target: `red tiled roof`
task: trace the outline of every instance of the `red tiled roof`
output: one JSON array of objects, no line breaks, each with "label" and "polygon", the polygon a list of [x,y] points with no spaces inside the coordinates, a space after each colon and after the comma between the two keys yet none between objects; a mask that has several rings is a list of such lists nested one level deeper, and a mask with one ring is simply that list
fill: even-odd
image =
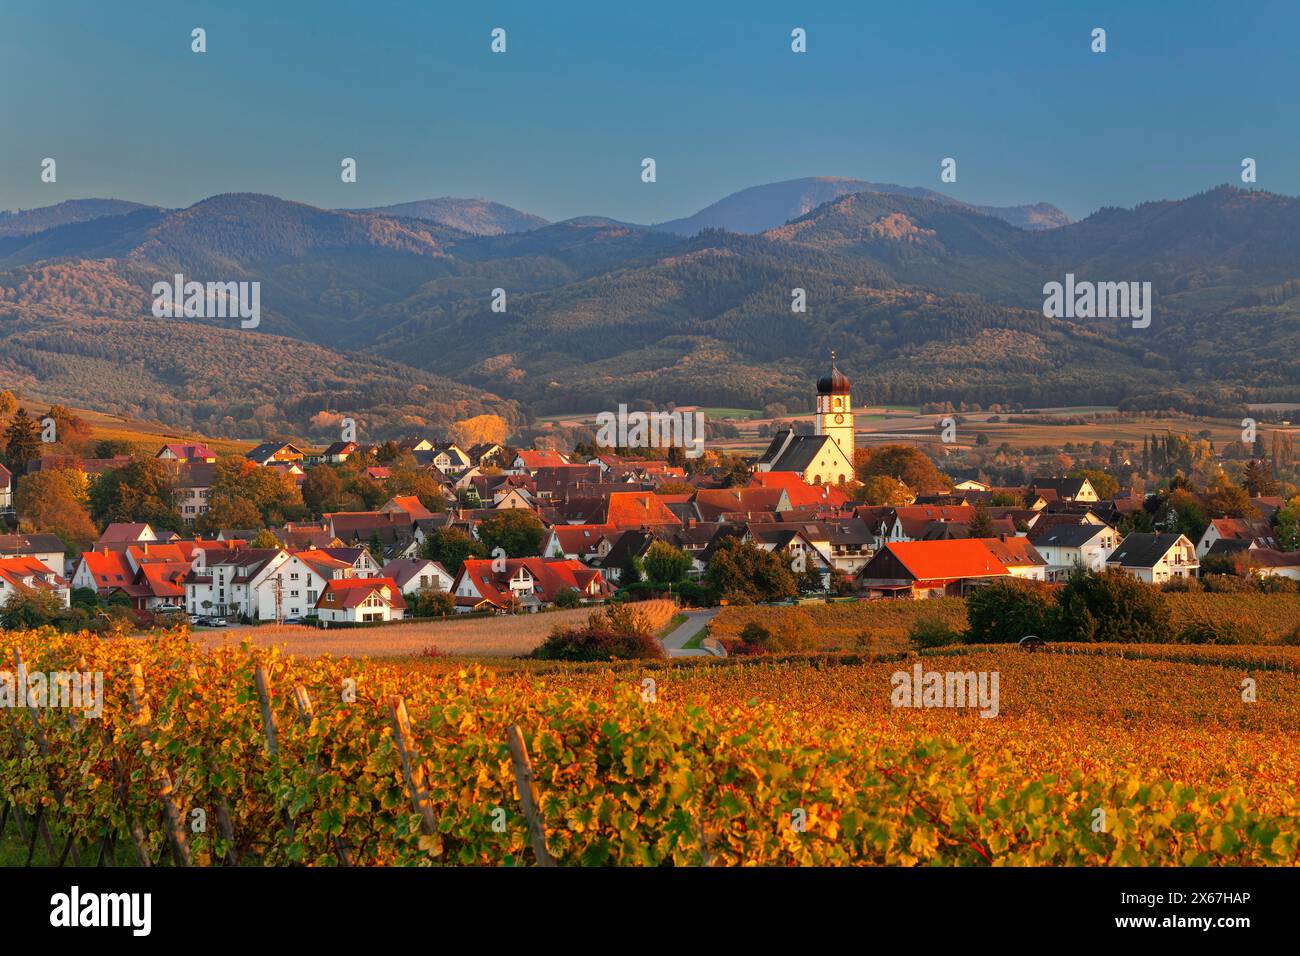
[{"label": "red tiled roof", "polygon": [[[405,609],[407,605],[397,584],[390,578],[378,577],[374,578],[348,578],[328,581],[315,606],[319,608],[326,607],[333,609],[352,608],[359,606],[373,594],[376,594],[393,609]],[[388,596],[383,595],[384,588],[388,588]]]},{"label": "red tiled roof", "polygon": [[887,544],[885,549],[891,552],[918,582],[989,576],[1005,576],[1010,574],[981,539],[957,539],[955,540],[907,542]]}]

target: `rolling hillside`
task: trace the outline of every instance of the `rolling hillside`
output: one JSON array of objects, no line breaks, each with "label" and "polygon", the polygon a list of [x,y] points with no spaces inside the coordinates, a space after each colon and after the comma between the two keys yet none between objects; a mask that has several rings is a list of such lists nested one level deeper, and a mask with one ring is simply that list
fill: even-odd
[{"label": "rolling hillside", "polygon": [[[285,427],[339,403],[369,411],[385,427],[498,406],[514,422],[524,413],[497,395],[546,414],[640,400],[760,408],[773,401],[801,408],[830,348],[836,348],[862,402],[962,401],[1235,408],[1245,401],[1296,401],[1300,378],[1300,201],[1273,194],[1222,187],[1188,198],[1101,211],[1079,222],[1031,231],[924,190],[839,194],[803,214],[751,234],[709,228],[692,237],[591,216],[516,232],[469,217],[460,222],[488,235],[413,216],[326,210],[258,194],[218,195],[179,212],[145,207],[0,239],[0,373],[65,401],[210,429],[231,417],[234,435],[261,417]],[[1157,315],[1150,329],[1135,330],[1123,319],[1061,320],[1042,316],[1043,286],[1068,272],[1082,279],[1152,281]],[[196,279],[260,281],[263,322],[245,333],[231,319],[155,320],[150,314],[151,286],[177,272]],[[807,292],[807,312],[790,311],[795,287]],[[494,288],[507,291],[506,312],[490,311]]]}]

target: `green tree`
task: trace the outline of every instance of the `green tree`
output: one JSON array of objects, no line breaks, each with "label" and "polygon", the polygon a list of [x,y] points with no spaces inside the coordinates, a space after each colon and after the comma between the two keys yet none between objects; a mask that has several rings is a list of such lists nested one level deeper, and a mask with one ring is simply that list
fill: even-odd
[{"label": "green tree", "polygon": [[423,556],[440,564],[453,576],[459,573],[463,563],[468,558],[481,558],[486,556],[487,552],[482,543],[477,541],[464,531],[454,528],[436,529],[425,541],[423,547]]},{"label": "green tree", "polygon": [[122,467],[103,472],[90,486],[90,508],[92,516],[98,524],[103,525],[109,522],[147,522],[155,529],[182,530],[183,521],[175,500],[171,474],[166,465],[156,458],[141,456]]},{"label": "green tree", "polygon": [[979,502],[975,507],[973,517],[968,527],[968,533],[971,538],[979,538],[983,539],[994,538],[996,535],[987,509],[983,502]]},{"label": "green tree", "polygon": [[0,627],[12,630],[22,630],[57,624],[64,617],[65,609],[60,598],[52,592],[43,590],[31,590],[29,591],[17,591],[11,595],[0,609]]},{"label": "green tree", "polygon": [[344,483],[337,469],[331,465],[323,464],[306,470],[301,488],[301,494],[304,505],[312,516],[343,510]]},{"label": "green tree", "polygon": [[974,590],[965,602],[969,627],[969,639],[971,643],[1015,643],[1027,636],[1047,637],[1054,607],[1050,591],[1044,583],[1017,579],[996,581]]},{"label": "green tree", "polygon": [[651,581],[661,584],[672,584],[686,579],[692,564],[691,558],[682,551],[663,541],[657,540],[651,544],[644,560],[644,568]]},{"label": "green tree", "polygon": [[26,409],[19,407],[3,432],[4,442],[4,461],[9,470],[17,477],[26,474],[28,462],[40,457],[40,429],[38,423],[28,415]]},{"label": "green tree", "polygon": [[281,545],[279,540],[273,532],[269,529],[264,529],[258,531],[249,543],[249,547],[253,549],[279,549]]},{"label": "green tree", "polygon": [[797,582],[790,568],[781,556],[734,537],[722,541],[712,555],[705,576],[708,583],[719,596],[731,604],[746,604],[792,598],[798,594]]},{"label": "green tree", "polygon": [[1067,641],[1107,643],[1160,643],[1169,640],[1171,634],[1170,611],[1164,596],[1157,588],[1136,579],[1119,569],[1108,569],[1099,573],[1084,569],[1074,571],[1058,593],[1054,632],[1058,639]]},{"label": "green tree", "polygon": [[539,555],[545,528],[541,521],[533,512],[523,509],[503,509],[484,520],[479,527],[479,537],[489,556],[499,547],[511,558]]}]

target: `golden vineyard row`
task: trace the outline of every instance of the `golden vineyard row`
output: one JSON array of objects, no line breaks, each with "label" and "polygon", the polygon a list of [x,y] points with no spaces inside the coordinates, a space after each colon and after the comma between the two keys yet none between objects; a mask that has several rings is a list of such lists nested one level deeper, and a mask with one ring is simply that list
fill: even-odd
[{"label": "golden vineyard row", "polygon": [[[248,647],[201,652],[179,634],[145,642],[43,632],[0,634],[7,662],[19,648],[29,671],[102,671],[103,715],[87,720],[70,711],[13,709],[0,743],[0,792],[31,821],[37,810],[85,849],[111,837],[155,861],[167,853],[168,828],[180,827],[192,862],[333,865],[532,864],[534,856],[505,737],[507,728],[518,725],[531,752],[547,851],[561,864],[699,865],[923,864],[1296,864],[1300,854],[1294,735],[1278,734],[1297,704],[1294,674],[1264,672],[1254,711],[1235,702],[1235,674],[1184,664],[978,652],[951,667],[1001,669],[1005,699],[1000,717],[892,709],[888,704],[889,664],[625,670],[578,669],[545,675],[291,659]],[[1156,766],[1134,738],[1162,735],[1168,751],[1217,746],[1220,776],[1199,781]],[[389,716],[392,695],[402,696],[412,724],[409,755],[423,775],[433,832],[422,832]],[[1071,698],[1089,670],[1124,685],[1111,710]],[[271,748],[255,673],[262,667],[276,738]],[[1173,698],[1151,709],[1152,681]],[[1267,781],[1251,789],[1252,772]]]}]

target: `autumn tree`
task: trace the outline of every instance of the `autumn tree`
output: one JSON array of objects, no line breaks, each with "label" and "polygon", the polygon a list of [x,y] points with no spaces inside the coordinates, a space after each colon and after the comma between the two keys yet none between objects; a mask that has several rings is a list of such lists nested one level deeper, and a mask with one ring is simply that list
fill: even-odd
[{"label": "autumn tree", "polygon": [[920,494],[942,493],[951,489],[951,481],[940,472],[934,462],[919,449],[906,445],[884,445],[874,448],[860,448],[855,451],[855,469],[858,479],[865,484],[868,478],[881,475],[891,477],[903,483]]},{"label": "autumn tree", "polygon": [[522,557],[539,555],[545,528],[540,519],[530,511],[523,509],[502,509],[482,522],[479,528],[479,537],[489,556],[499,547],[510,557]]},{"label": "autumn tree", "polygon": [[208,534],[225,527],[258,528],[277,525],[304,515],[302,498],[292,478],[273,469],[262,467],[238,455],[222,457],[215,465],[208,500],[208,512],[199,518],[195,525]]},{"label": "autumn tree", "polygon": [[301,488],[301,495],[305,506],[312,515],[316,515],[344,510],[344,482],[337,469],[330,465],[324,464],[306,470]]},{"label": "autumn tree", "polygon": [[152,457],[141,456],[134,459],[125,466],[108,470],[91,482],[89,495],[91,516],[101,525],[111,522],[147,522],[155,529],[181,530],[183,521],[175,500],[172,474],[164,462]]},{"label": "autumn tree", "polygon": [[854,491],[854,498],[868,505],[877,506],[893,506],[906,505],[914,499],[912,491],[905,483],[888,475],[878,474],[867,477]]},{"label": "autumn tree", "polygon": [[452,437],[461,448],[467,449],[473,445],[495,443],[504,445],[510,427],[503,418],[494,414],[483,414],[455,422],[451,427]]},{"label": "autumn tree", "polygon": [[88,484],[85,474],[78,469],[44,470],[25,476],[16,493],[15,504],[20,520],[20,528],[27,532],[48,532],[56,534],[71,551],[85,550],[99,535],[88,509]]}]

